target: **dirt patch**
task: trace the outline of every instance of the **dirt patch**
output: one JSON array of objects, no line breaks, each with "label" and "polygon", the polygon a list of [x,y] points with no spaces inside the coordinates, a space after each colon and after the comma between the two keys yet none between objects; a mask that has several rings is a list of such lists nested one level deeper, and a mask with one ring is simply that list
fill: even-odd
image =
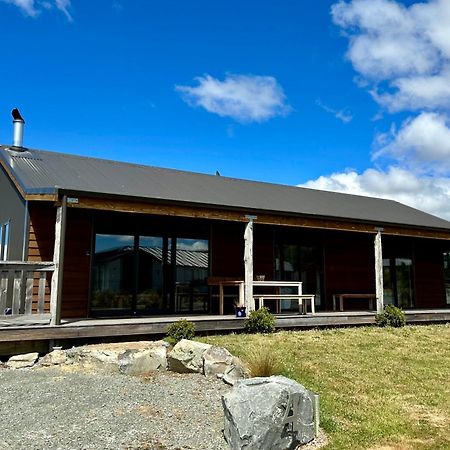
[{"label": "dirt patch", "polygon": [[430,447],[432,444],[432,439],[426,441],[419,439],[412,439],[410,440],[406,440],[402,442],[390,444],[385,444],[379,445],[375,447],[372,447],[368,450],[415,450],[419,446],[423,448]]},{"label": "dirt patch", "polygon": [[415,420],[421,422],[425,422],[430,425],[437,428],[443,428],[447,429],[450,428],[450,417],[446,415],[442,414],[442,411],[437,412],[428,407],[421,405],[409,405],[403,409]]}]

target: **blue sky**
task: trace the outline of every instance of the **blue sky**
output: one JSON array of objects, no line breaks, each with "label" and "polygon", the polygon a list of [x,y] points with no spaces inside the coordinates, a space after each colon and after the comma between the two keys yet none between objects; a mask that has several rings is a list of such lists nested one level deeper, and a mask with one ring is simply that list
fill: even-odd
[{"label": "blue sky", "polygon": [[[242,178],[336,190],[394,198],[445,217],[450,217],[450,184],[448,176],[450,152],[449,129],[450,92],[441,86],[450,80],[450,1],[434,0],[418,5],[410,1],[378,0],[328,1],[202,1],[98,0],[91,2],[72,0],[0,0],[1,48],[3,63],[0,68],[0,142],[11,143],[11,107],[18,106],[26,120],[25,145],[30,147],[168,167]],[[437,86],[430,95],[430,85]]]}]

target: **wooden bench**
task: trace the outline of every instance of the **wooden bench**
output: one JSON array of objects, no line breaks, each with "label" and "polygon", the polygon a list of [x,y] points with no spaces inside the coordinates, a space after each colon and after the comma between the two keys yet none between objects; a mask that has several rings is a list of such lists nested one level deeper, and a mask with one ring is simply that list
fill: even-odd
[{"label": "wooden bench", "polygon": [[[314,303],[315,299],[315,295],[299,294],[254,294],[253,296],[255,300],[259,300],[259,308],[264,307],[264,300],[273,300],[281,302],[281,300],[298,300],[299,314],[307,314],[307,302],[310,302],[311,313],[315,315],[315,305]],[[279,303],[277,303],[277,313],[280,309]],[[305,301],[305,303],[302,302]]]},{"label": "wooden bench", "polygon": [[358,299],[369,300],[369,309],[374,311],[374,300],[376,300],[376,294],[370,294],[364,293],[360,294],[350,293],[341,293],[339,294],[333,294],[333,311],[336,311],[337,301],[339,298],[339,310],[342,311],[344,310],[344,299]]}]

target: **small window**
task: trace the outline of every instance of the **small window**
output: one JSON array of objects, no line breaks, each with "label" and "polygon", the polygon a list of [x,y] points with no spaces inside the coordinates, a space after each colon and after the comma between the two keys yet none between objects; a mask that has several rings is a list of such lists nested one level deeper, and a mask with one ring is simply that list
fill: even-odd
[{"label": "small window", "polygon": [[8,258],[9,236],[10,232],[10,223],[8,222],[1,225],[0,226],[0,261],[6,261]]}]

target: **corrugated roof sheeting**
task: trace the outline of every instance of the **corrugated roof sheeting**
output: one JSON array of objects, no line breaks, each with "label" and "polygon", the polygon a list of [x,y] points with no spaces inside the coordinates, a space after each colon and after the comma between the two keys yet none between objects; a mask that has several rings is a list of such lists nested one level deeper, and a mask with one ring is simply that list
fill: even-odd
[{"label": "corrugated roof sheeting", "polygon": [[[208,268],[209,261],[208,260],[208,252],[204,251],[197,251],[181,249],[176,249],[176,263],[178,266],[191,267],[204,268]],[[140,247],[140,250],[144,251],[149,253],[160,261],[162,261],[162,249],[157,247]],[[171,260],[171,251],[169,248],[168,253],[168,259]]]},{"label": "corrugated roof sheeting", "polygon": [[30,149],[24,152],[16,152],[0,146],[0,156],[18,179],[26,193],[47,193],[58,188],[89,193],[116,195],[132,198],[145,198],[166,201],[187,202],[193,204],[230,207],[246,210],[254,210],[363,221],[445,229],[450,229],[450,223],[444,220],[410,207],[388,200],[308,189],[304,188],[243,180],[119,162]]}]

